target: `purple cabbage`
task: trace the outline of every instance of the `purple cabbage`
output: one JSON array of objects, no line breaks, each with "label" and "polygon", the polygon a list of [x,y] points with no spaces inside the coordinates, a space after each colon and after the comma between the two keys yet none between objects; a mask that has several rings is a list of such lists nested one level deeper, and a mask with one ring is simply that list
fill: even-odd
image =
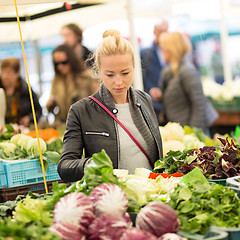
[{"label": "purple cabbage", "polygon": [[95,217],[94,212],[94,207],[92,202],[88,196],[83,193],[79,192],[73,192],[63,197],[55,204],[53,213],[53,217],[54,223],[71,223],[77,225],[80,229],[85,228],[87,228],[90,223],[92,222]]},{"label": "purple cabbage", "polygon": [[86,240],[86,234],[85,236],[86,230],[84,227],[79,227],[79,225],[68,222],[66,223],[57,223],[53,225],[49,228],[49,230],[61,238],[61,240]]},{"label": "purple cabbage", "polygon": [[119,240],[124,232],[128,229],[128,224],[123,217],[117,215],[107,214],[103,214],[95,219],[89,227],[88,230],[88,239],[91,240]]},{"label": "purple cabbage", "polygon": [[167,233],[163,235],[158,239],[161,240],[183,240],[186,239],[181,236],[177,234],[173,233]]},{"label": "purple cabbage", "polygon": [[131,228],[126,230],[123,234],[120,240],[157,240],[157,237],[148,232],[145,231],[134,227]]},{"label": "purple cabbage", "polygon": [[127,223],[129,228],[131,228],[133,226],[133,222],[132,221],[129,213],[127,211],[123,216],[123,217]]},{"label": "purple cabbage", "polygon": [[92,201],[94,205],[96,215],[99,216],[103,214],[111,214],[115,215],[123,216],[127,210],[128,206],[128,199],[125,193],[122,188],[115,184],[109,183],[102,183],[96,187],[92,190],[89,196]]},{"label": "purple cabbage", "polygon": [[180,225],[180,221],[177,214],[174,209],[170,206],[164,203],[154,201],[156,202],[151,202],[149,203],[141,209],[137,216],[136,221],[136,227],[151,233],[156,236],[159,237],[166,233],[174,233],[178,232]]}]

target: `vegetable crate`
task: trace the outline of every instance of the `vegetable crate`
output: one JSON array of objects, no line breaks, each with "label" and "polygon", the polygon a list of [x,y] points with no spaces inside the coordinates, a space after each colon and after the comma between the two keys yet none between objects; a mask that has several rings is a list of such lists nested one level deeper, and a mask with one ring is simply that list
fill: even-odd
[{"label": "vegetable crate", "polygon": [[228,235],[228,233],[224,231],[218,229],[218,230],[215,229],[211,227],[207,233],[205,234],[207,235],[194,234],[192,235],[186,232],[180,231],[179,230],[178,234],[188,239],[189,240],[229,240]]},{"label": "vegetable crate", "polygon": [[4,170],[4,166],[2,161],[0,161],[0,188],[5,187],[7,186],[6,175]]},{"label": "vegetable crate", "polygon": [[240,97],[234,97],[231,101],[221,100],[216,100],[210,97],[209,98],[215,109],[225,111],[236,111],[240,110]]},{"label": "vegetable crate", "polygon": [[209,183],[213,183],[218,184],[225,186],[226,186],[226,179],[208,179]]},{"label": "vegetable crate", "polygon": [[224,231],[228,233],[228,237],[227,240],[240,240],[240,228],[234,228],[218,227],[214,226],[211,228],[215,231],[219,231],[218,232]]},{"label": "vegetable crate", "polygon": [[[45,193],[45,187],[43,181],[42,183],[38,183],[21,186],[8,188],[0,188],[0,202],[12,201],[15,200],[18,195],[27,195],[29,191],[36,193],[42,194]],[[52,189],[52,183],[56,181],[50,181],[48,182],[47,183],[48,191],[50,192]],[[57,180],[57,182],[61,183],[64,181],[60,180]]]},{"label": "vegetable crate", "polygon": [[240,176],[237,176],[233,177],[227,178],[226,182],[227,184],[227,186],[238,188],[239,188],[239,192],[240,190]]},{"label": "vegetable crate", "polygon": [[[42,168],[40,163],[38,159],[32,159],[30,160],[24,160],[4,161],[3,159],[2,164],[3,164],[6,177],[6,187],[12,187],[30,184],[36,183],[40,183],[44,181],[43,177]],[[49,165],[47,171],[45,171],[46,182],[47,181],[56,180],[60,179],[60,177],[57,171],[57,164],[55,164],[50,161],[49,160]],[[3,181],[4,183],[4,178]]]}]

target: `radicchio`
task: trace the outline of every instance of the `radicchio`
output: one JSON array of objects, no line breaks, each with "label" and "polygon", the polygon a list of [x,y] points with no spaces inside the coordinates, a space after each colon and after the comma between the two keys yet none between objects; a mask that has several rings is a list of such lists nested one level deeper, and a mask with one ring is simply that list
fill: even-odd
[{"label": "radicchio", "polygon": [[127,197],[125,193],[118,185],[110,183],[102,183],[93,189],[89,196],[92,201],[94,204],[95,209],[95,213],[98,217],[99,216],[103,214],[111,214],[115,215],[123,216],[126,211],[128,207],[128,201]]},{"label": "radicchio", "polygon": [[85,228],[80,228],[79,225],[68,222],[66,223],[57,223],[53,225],[49,228],[49,230],[61,238],[61,240],[85,240],[86,238],[85,232]]},{"label": "radicchio", "polygon": [[123,216],[123,217],[127,223],[129,228],[131,228],[133,226],[133,222],[132,221],[129,213],[127,211]]},{"label": "radicchio", "polygon": [[103,214],[95,219],[89,227],[88,230],[88,239],[91,240],[119,240],[124,232],[128,229],[128,224],[123,217],[117,215],[107,214]]},{"label": "radicchio", "polygon": [[165,233],[167,234],[162,235],[159,240],[184,240],[186,239],[181,236],[177,234],[173,233]]},{"label": "radicchio", "polygon": [[143,230],[147,231],[153,234],[158,237],[159,237],[166,233],[175,233],[179,230],[180,222],[180,221],[177,214],[174,209],[170,206],[164,203],[154,201],[156,202],[151,202],[149,203],[141,209],[137,216],[136,221],[136,227]]},{"label": "radicchio", "polygon": [[89,198],[88,196],[83,193],[79,192],[73,192],[63,197],[55,204],[53,213],[53,217],[54,223],[67,223],[69,222],[78,226],[79,226],[80,229],[85,228],[92,222],[95,217],[94,212],[94,207],[92,202]]},{"label": "radicchio", "polygon": [[121,240],[157,240],[157,237],[148,232],[144,231],[145,230],[138,229],[134,227],[130,228],[132,229],[128,229],[125,231],[120,239]]}]

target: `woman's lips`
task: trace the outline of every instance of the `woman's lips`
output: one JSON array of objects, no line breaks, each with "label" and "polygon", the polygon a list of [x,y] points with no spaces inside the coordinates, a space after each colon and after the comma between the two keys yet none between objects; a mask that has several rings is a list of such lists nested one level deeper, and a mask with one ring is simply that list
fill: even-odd
[{"label": "woman's lips", "polygon": [[114,90],[118,92],[120,92],[124,90],[124,88],[115,88]]}]

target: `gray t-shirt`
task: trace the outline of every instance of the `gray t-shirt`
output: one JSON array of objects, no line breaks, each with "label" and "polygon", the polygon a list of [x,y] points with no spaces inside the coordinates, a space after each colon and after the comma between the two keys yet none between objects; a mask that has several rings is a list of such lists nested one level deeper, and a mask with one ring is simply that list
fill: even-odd
[{"label": "gray t-shirt", "polygon": [[[135,170],[135,168],[144,168],[151,169],[151,167],[146,157],[130,137],[125,131],[119,124],[117,124],[119,137],[120,141],[120,156],[119,169],[127,169],[129,172],[129,174],[134,174]],[[117,109],[118,109],[117,117],[128,130],[140,144],[145,151],[147,150],[147,145],[145,141],[133,122],[130,112],[129,105],[128,103],[124,104],[115,104]]]}]

